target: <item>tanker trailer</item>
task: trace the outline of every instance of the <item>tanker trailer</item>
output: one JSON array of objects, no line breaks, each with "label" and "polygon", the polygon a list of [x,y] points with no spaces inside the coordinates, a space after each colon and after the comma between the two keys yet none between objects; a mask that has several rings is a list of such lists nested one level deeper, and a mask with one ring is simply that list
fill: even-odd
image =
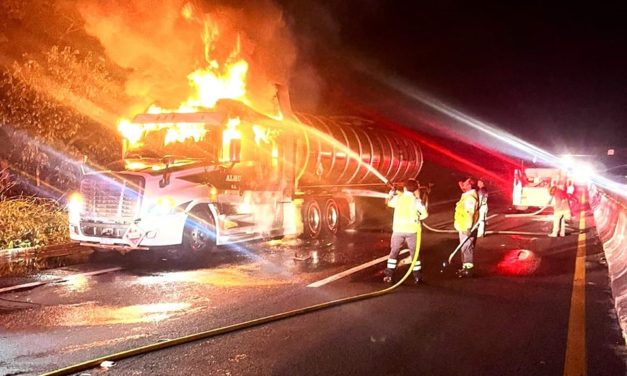
[{"label": "tanker trailer", "polygon": [[[80,192],[71,195],[69,221],[71,239],[85,246],[126,251],[165,246],[179,246],[192,251],[210,250],[213,246],[278,236],[303,234],[308,238],[337,233],[341,227],[356,224],[357,197],[378,195],[387,190],[386,182],[403,180],[417,175],[423,162],[419,145],[379,128],[369,120],[347,117],[326,117],[290,113],[282,119],[266,116],[239,102],[222,99],[213,109],[189,113],[139,114],[130,122],[119,125],[124,141],[124,168],[86,173],[80,182]],[[385,200],[379,199],[383,209]]]},{"label": "tanker trailer", "polygon": [[[302,126],[304,137],[299,138],[296,150],[296,161],[300,169],[295,181],[303,200],[302,207],[303,232],[306,237],[315,238],[324,233],[336,234],[339,228],[355,225],[358,217],[357,213],[360,209],[358,198],[377,196],[382,197],[376,194],[388,190],[389,182],[398,182],[417,177],[422,166],[422,156],[420,146],[411,140],[401,137],[369,120],[355,117],[327,117],[297,113],[293,115]],[[383,209],[384,200],[380,198],[380,204]]]}]

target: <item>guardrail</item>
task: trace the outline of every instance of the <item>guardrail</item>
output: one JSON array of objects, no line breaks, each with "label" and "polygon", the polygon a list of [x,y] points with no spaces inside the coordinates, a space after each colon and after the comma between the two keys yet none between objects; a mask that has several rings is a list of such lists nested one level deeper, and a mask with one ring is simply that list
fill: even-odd
[{"label": "guardrail", "polygon": [[601,239],[608,266],[608,270],[615,307],[622,330],[623,337],[627,344],[627,241],[626,237],[627,229],[627,199],[616,195],[611,195],[593,186],[590,190],[590,204],[593,214],[599,238]]},{"label": "guardrail", "polygon": [[0,250],[0,276],[10,276],[26,274],[34,271],[41,270],[66,264],[73,263],[73,258],[80,258],[93,252],[88,248],[79,246],[77,243],[64,243],[50,246],[21,248],[5,249]]}]

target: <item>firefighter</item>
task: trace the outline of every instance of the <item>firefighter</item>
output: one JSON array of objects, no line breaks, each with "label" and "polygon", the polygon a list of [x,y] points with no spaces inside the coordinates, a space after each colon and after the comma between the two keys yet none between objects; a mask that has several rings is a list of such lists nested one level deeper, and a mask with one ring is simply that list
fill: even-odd
[{"label": "firefighter", "polygon": [[[406,243],[410,251],[410,255],[413,260],[414,252],[419,252],[421,240],[421,226],[420,221],[427,217],[427,210],[416,193],[419,187],[418,182],[414,179],[408,179],[403,189],[403,192],[399,194],[395,190],[391,190],[386,202],[388,206],[394,208],[393,223],[393,232],[391,238],[391,249],[384,274],[384,282],[388,283],[392,283],[392,277],[397,266],[399,253],[403,244]],[[421,271],[421,262],[418,257],[413,269],[414,283],[418,284],[422,282]]]},{"label": "firefighter", "polygon": [[553,225],[552,232],[547,236],[552,237],[565,237],[565,224],[567,219],[570,215],[570,207],[569,202],[568,195],[565,191],[561,189],[556,186],[552,186],[548,189],[551,196],[551,199],[554,203],[554,210]]},{"label": "firefighter", "polygon": [[476,242],[477,232],[475,226],[479,218],[479,197],[476,188],[476,181],[472,178],[468,177],[457,183],[462,191],[461,199],[456,203],[454,218],[454,227],[458,232],[461,245],[462,268],[456,272],[460,278],[472,277],[474,265],[473,262],[474,250]]},{"label": "firefighter", "polygon": [[479,202],[479,222],[477,232],[477,237],[483,237],[485,233],[486,221],[488,209],[488,192],[486,188],[483,180],[479,179],[477,181],[477,190]]}]

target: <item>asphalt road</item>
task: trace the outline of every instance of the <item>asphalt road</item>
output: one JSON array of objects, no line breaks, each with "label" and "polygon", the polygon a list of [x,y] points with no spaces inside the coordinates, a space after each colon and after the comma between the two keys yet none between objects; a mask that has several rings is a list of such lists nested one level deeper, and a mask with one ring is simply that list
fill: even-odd
[{"label": "asphalt road", "polygon": [[[360,374],[497,375],[559,375],[580,369],[590,375],[624,375],[626,352],[612,308],[605,266],[589,215],[585,220],[585,244],[583,298],[571,305],[577,289],[572,289],[578,244],[577,220],[571,235],[565,238],[495,234],[479,240],[476,254],[477,276],[472,279],[457,279],[453,272],[459,261],[441,274],[441,262],[456,245],[456,234],[423,233],[422,256],[426,283],[422,286],[404,285],[391,294],[149,354],[115,363],[111,368],[90,370],[89,374],[136,375],[296,375]],[[121,266],[122,270],[95,276],[81,276],[39,287],[0,295],[0,374],[36,374],[126,349],[386,287],[382,280],[383,262],[317,288],[306,285],[387,254],[390,233],[364,228],[335,239],[312,243],[273,241],[239,245],[190,262],[167,252],[94,258],[90,263],[39,273],[33,280]],[[547,216],[511,219],[499,214],[490,221],[490,229],[548,233],[551,225]],[[432,205],[428,224],[440,227],[450,226],[453,202]],[[492,213],[506,213],[506,206],[493,205]],[[396,272],[399,279],[407,266]]]}]

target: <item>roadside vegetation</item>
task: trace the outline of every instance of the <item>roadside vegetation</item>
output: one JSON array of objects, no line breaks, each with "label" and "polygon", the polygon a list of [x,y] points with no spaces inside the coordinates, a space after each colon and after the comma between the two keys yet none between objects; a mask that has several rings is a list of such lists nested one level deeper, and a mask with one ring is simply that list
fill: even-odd
[{"label": "roadside vegetation", "polygon": [[72,2],[49,0],[30,2],[7,0],[0,3],[0,55],[4,57],[0,65],[0,249],[35,247],[57,244],[69,241],[67,214],[64,210],[65,196],[78,188],[83,157],[87,157],[89,166],[104,166],[120,157],[120,143],[115,124],[125,101],[124,78],[126,72],[108,61],[99,42],[84,32],[81,18]]},{"label": "roadside vegetation", "polygon": [[69,236],[67,226],[67,214],[57,202],[48,199],[29,197],[16,197],[10,198],[0,197],[0,244],[0,249],[19,248],[41,246],[63,243],[69,241]]}]

